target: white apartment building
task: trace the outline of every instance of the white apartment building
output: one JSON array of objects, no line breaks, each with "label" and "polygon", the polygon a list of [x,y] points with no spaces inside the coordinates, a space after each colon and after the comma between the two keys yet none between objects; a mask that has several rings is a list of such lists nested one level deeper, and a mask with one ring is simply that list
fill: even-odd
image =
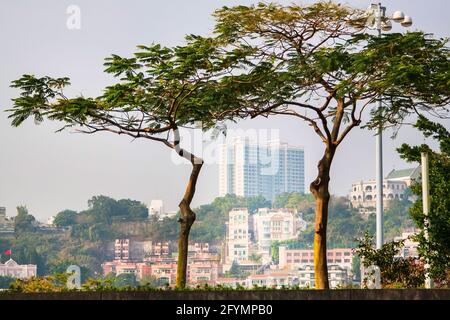
[{"label": "white apartment building", "polygon": [[298,274],[291,272],[282,271],[278,270],[279,271],[272,271],[267,273],[261,274],[255,274],[248,276],[245,282],[245,287],[250,288],[257,286],[263,286],[275,288],[290,287],[294,286],[299,285],[299,281]]},{"label": "white apartment building", "polygon": [[[314,263],[314,254],[313,249],[289,249],[285,246],[279,246],[279,262],[278,267],[281,269],[290,270],[294,270],[299,268],[303,268]],[[354,254],[352,248],[336,248],[334,249],[327,249],[327,261],[328,265],[335,265],[347,270],[350,275],[352,268],[352,262]]]},{"label": "white apartment building", "polygon": [[[383,197],[386,201],[385,209],[389,208],[389,201],[396,199],[400,200],[405,198],[404,192],[410,186],[412,182],[419,177],[420,171],[420,167],[415,168],[400,170],[392,170],[383,181]],[[352,184],[352,188],[349,196],[351,204],[355,208],[360,208],[362,212],[369,213],[375,210],[370,210],[372,208],[376,208],[376,196],[377,198],[376,180],[369,180],[367,181],[362,181]],[[363,209],[368,209],[368,211]]]},{"label": "white apartment building", "polygon": [[299,216],[295,211],[288,209],[278,209],[260,208],[253,216],[253,231],[254,239],[258,249],[258,253],[269,258],[270,261],[270,254],[271,246],[273,241],[281,241],[294,239],[298,237],[300,229]]},{"label": "white apartment building", "polygon": [[[313,264],[309,264],[295,270],[271,270],[261,274],[253,274],[244,279],[228,278],[219,278],[215,283],[236,288],[238,285],[247,288],[252,288],[256,286],[262,286],[276,288],[299,286],[301,288],[313,288],[315,284],[314,273],[314,268]],[[347,270],[336,265],[329,265],[328,267],[329,283],[331,288],[341,287],[351,283],[351,279]]]},{"label": "white apartment building", "polygon": [[[328,275],[330,288],[334,288],[341,287],[347,285],[351,283],[351,277],[348,270],[338,265],[330,264],[328,266]],[[298,276],[298,285],[301,287],[309,287],[313,288],[315,286],[314,269],[314,264],[309,264],[301,267],[297,270]]]},{"label": "white apartment building", "polygon": [[250,245],[249,214],[247,208],[234,208],[229,213],[229,217],[227,225],[226,240],[226,251],[225,264],[230,265],[234,262],[240,263],[248,261]]},{"label": "white apartment building", "polygon": [[271,140],[264,144],[260,144],[245,137],[237,137],[227,144],[223,144],[219,146],[219,195],[234,194],[245,197],[262,195],[268,200],[273,201],[276,195],[285,192],[294,192],[305,193],[304,165],[304,151],[302,147],[291,146],[278,140]]},{"label": "white apartment building", "polygon": [[160,216],[164,215],[164,208],[163,201],[161,200],[151,200],[149,208],[149,217],[156,216],[160,217]]}]

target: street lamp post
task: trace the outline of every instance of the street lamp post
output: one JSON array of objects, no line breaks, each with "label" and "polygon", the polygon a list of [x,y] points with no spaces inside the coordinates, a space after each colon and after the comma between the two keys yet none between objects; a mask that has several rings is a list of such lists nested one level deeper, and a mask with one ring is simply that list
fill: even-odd
[{"label": "street lamp post", "polygon": [[[376,248],[380,249],[384,243],[383,220],[383,179],[382,134],[382,126],[380,123],[376,138],[376,187],[377,191],[376,198]],[[376,4],[372,4],[368,11],[367,27],[376,29],[380,38],[383,31],[389,31],[392,27],[391,21],[399,23],[404,27],[408,27],[412,25],[412,19],[401,11],[395,11],[392,17],[386,16],[386,7],[381,6],[381,2]],[[381,114],[382,108],[382,101],[381,96],[378,99],[378,110]]]}]

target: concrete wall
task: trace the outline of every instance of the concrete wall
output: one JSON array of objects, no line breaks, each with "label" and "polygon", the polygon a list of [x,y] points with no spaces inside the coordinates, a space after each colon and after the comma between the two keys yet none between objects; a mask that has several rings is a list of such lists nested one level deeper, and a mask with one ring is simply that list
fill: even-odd
[{"label": "concrete wall", "polygon": [[377,290],[343,289],[341,290],[263,290],[259,291],[255,290],[250,291],[173,291],[107,292],[76,292],[54,293],[0,293],[0,300],[450,300],[450,289],[387,289]]}]

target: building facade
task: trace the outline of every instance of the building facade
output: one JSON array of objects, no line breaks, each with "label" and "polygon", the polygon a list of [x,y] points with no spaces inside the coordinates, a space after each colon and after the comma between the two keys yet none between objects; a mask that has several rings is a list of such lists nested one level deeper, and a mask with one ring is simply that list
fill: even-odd
[{"label": "building facade", "polygon": [[151,200],[149,208],[149,217],[151,217],[155,216],[160,217],[164,215],[164,208],[163,201],[161,200]]},{"label": "building facade", "polygon": [[230,266],[233,262],[242,263],[248,261],[250,246],[250,232],[249,228],[250,224],[250,218],[248,210],[245,208],[235,208],[230,211],[227,226],[226,238],[225,263]]},{"label": "building facade", "polygon": [[[313,249],[289,249],[285,246],[279,246],[279,263],[278,267],[281,269],[286,269],[291,270],[305,267],[314,263],[314,254]],[[352,268],[352,262],[354,254],[352,248],[338,248],[334,249],[327,249],[327,263],[339,266],[340,268],[344,268],[351,272]]]},{"label": "building facade", "polygon": [[116,239],[114,245],[114,260],[124,261],[128,261],[130,258],[130,240],[128,239]]},{"label": "building facade", "polygon": [[0,276],[8,276],[20,279],[26,279],[37,276],[37,265],[28,264],[26,265],[21,265],[17,264],[14,260],[10,259],[3,264],[0,263]]},{"label": "building facade", "polygon": [[6,208],[4,207],[0,207],[0,234],[10,234],[14,233],[14,226],[13,219],[8,219],[8,217],[6,215]]},{"label": "building facade", "polygon": [[258,249],[258,253],[264,255],[270,255],[271,246],[274,241],[281,241],[294,239],[298,237],[300,229],[299,219],[300,219],[295,211],[287,209],[278,209],[260,208],[253,216],[253,236]]},{"label": "building facade", "polygon": [[[412,182],[418,178],[420,173],[420,166],[415,168],[400,170],[392,170],[386,177],[383,182],[383,198],[386,204],[383,208],[388,209],[390,201],[396,199],[401,200],[406,197],[405,192]],[[376,180],[370,180],[366,181],[361,181],[353,184],[349,195],[350,201],[354,208],[359,208],[361,212],[369,213],[375,210],[370,210],[370,209],[376,207],[376,199],[377,195]],[[369,210],[363,210],[368,208]]]},{"label": "building facade", "polygon": [[[348,269],[336,264],[328,264],[328,273],[329,285],[331,289],[335,288],[345,286],[352,283],[350,271]],[[305,264],[297,269],[298,277],[298,285],[301,287],[315,287],[314,264]]]},{"label": "building facade", "polygon": [[418,232],[414,230],[408,230],[404,232],[402,232],[401,236],[394,237],[394,241],[404,241],[403,245],[397,257],[404,258],[415,258],[419,257],[418,248],[419,244],[418,242],[414,240],[414,237],[418,235]]},{"label": "building facade", "polygon": [[231,143],[220,145],[219,158],[219,195],[233,194],[245,197],[262,195],[268,200],[273,201],[276,195],[285,192],[296,192],[305,193],[304,162],[304,151],[302,147],[291,146],[278,140],[270,141],[264,145],[253,142],[248,138],[239,137],[234,139]]},{"label": "building facade", "polygon": [[[112,272],[116,275],[127,274],[133,274],[136,278],[139,281],[151,278],[160,285],[167,285],[172,286],[176,284],[177,262],[177,255],[170,252],[170,242],[156,242],[152,243],[152,253],[140,261],[133,261],[129,259],[124,259],[123,250],[129,251],[130,246],[134,245],[134,242],[130,242],[129,239],[116,239],[117,245],[114,250],[115,254],[118,259],[111,261],[107,261],[102,264],[104,276]],[[189,284],[204,284],[213,285],[216,281],[222,272],[222,267],[220,263],[220,255],[209,251],[210,247],[208,243],[190,243],[187,270],[187,279]]]}]

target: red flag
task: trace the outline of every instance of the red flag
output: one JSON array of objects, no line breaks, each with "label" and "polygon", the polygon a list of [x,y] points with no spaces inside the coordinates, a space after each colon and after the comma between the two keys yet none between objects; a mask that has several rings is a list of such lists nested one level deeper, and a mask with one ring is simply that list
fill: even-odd
[{"label": "red flag", "polygon": [[7,255],[11,255],[11,250],[5,250],[4,253],[5,254]]}]

